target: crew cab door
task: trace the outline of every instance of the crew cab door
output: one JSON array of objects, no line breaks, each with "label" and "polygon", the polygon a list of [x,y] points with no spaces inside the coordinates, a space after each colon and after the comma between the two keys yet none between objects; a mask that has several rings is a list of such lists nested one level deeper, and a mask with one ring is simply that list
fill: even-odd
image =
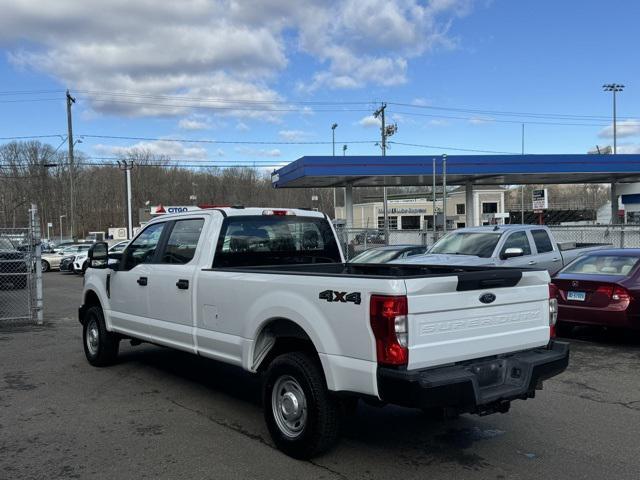
[{"label": "crew cab door", "polygon": [[560,253],[554,245],[548,232],[544,229],[535,229],[530,232],[533,239],[535,248],[537,253],[538,267],[547,269],[551,275],[555,274],[562,266],[562,258]]},{"label": "crew cab door", "polygon": [[149,266],[149,308],[148,321],[153,329],[153,333],[161,343],[174,347],[195,352],[193,333],[193,309],[194,281],[200,252],[197,248],[205,222],[204,218],[186,218],[167,223],[166,233],[160,246],[157,261]]},{"label": "crew cab door", "polygon": [[112,326],[119,331],[132,334],[142,334],[146,337],[150,332],[147,317],[149,312],[148,293],[150,278],[150,266],[155,261],[158,245],[162,237],[166,223],[155,223],[146,227],[127,247],[123,253],[118,269],[110,273],[109,281],[110,299],[110,310],[109,315]]}]

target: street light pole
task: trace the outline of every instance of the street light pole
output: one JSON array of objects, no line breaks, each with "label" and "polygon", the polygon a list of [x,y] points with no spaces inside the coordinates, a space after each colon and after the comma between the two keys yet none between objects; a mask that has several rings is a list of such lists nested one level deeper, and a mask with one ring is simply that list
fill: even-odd
[{"label": "street light pole", "polygon": [[[617,129],[616,106],[616,93],[623,91],[624,85],[613,83],[605,84],[602,87],[604,91],[613,93],[613,155],[617,154]],[[618,223],[618,213],[619,207],[615,181],[610,184],[611,208],[611,223],[614,224]]]}]

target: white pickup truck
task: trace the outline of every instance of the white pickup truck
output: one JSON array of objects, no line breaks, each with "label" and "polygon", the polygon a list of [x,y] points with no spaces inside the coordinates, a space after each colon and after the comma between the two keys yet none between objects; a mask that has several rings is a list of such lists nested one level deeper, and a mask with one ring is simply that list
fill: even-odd
[{"label": "white pickup truck", "polygon": [[544,380],[563,371],[568,363],[568,344],[553,340],[556,306],[547,271],[500,268],[345,263],[330,221],[321,213],[302,210],[235,207],[167,215],[149,222],[120,255],[108,254],[106,243],[96,243],[89,254],[90,266],[84,279],[83,302],[79,310],[85,354],[92,366],[107,366],[116,360],[120,340],[141,341],[171,347],[235,365],[264,376],[263,393],[265,419],[274,442],[284,452],[296,458],[308,458],[332,446],[339,436],[342,415],[348,414],[359,398],[380,404],[389,403],[424,409],[445,408],[450,412],[487,414],[507,411],[512,400],[532,398]]}]

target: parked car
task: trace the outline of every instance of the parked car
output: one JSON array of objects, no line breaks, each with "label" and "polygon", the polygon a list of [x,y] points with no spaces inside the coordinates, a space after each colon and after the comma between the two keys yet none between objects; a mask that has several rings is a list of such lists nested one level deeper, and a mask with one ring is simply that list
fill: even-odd
[{"label": "parked car", "polygon": [[62,260],[63,256],[61,253],[43,253],[41,257],[42,272],[48,272],[52,270],[56,270],[59,269],[61,260]]},{"label": "parked car", "polygon": [[532,398],[542,382],[566,369],[569,345],[550,338],[555,319],[555,300],[549,297],[549,275],[545,270],[346,263],[334,231],[325,215],[314,211],[254,208],[219,208],[164,216],[149,221],[122,254],[108,254],[107,243],[97,242],[90,253],[79,312],[86,358],[94,366],[107,366],[116,360],[120,339],[127,338],[167,346],[226,362],[263,375],[264,418],[276,446],[295,458],[308,458],[331,447],[338,440],[343,412],[360,398],[418,408],[446,408],[453,411],[486,414],[507,411],[512,400]]},{"label": "parked car", "polygon": [[5,288],[24,289],[27,284],[27,277],[28,273],[27,262],[24,253],[18,250],[11,240],[5,237],[0,237],[0,288]]},{"label": "parked car", "polygon": [[365,244],[385,244],[385,237],[384,232],[374,231],[376,232],[365,232],[356,234],[354,238],[354,244],[358,245]]},{"label": "parked car", "polygon": [[567,242],[558,245],[548,227],[537,225],[498,225],[457,229],[451,232],[434,244],[425,255],[412,257],[402,262],[409,263],[451,265],[523,267],[544,268],[552,275],[578,256],[588,252],[609,247],[611,244]]},{"label": "parked car", "polygon": [[578,258],[559,272],[553,279],[553,284],[557,287],[558,311],[558,329],[567,334],[575,325],[592,325],[640,330],[640,249],[608,249],[588,253]]},{"label": "parked car", "polygon": [[81,255],[85,255],[86,259],[86,254],[90,248],[91,248],[92,244],[85,243],[87,244],[75,244],[64,249],[59,255],[63,256],[61,262],[60,260],[59,268],[61,272],[72,272],[76,271],[74,264],[75,259],[76,261],[76,256]]},{"label": "parked car", "polygon": [[407,258],[416,255],[424,254],[428,248],[424,246],[408,245],[394,245],[392,246],[380,247],[367,250],[357,255],[353,258],[349,260],[349,263],[386,263],[394,260]]}]

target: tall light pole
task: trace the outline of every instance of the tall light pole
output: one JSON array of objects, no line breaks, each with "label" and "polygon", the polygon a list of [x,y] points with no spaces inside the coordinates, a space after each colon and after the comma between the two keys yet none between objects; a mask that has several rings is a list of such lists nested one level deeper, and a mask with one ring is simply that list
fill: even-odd
[{"label": "tall light pole", "polygon": [[[616,106],[616,93],[620,92],[624,89],[624,85],[613,83],[605,84],[602,87],[605,92],[613,92],[613,155],[617,154],[617,129]],[[611,205],[611,223],[613,224],[618,223],[618,210],[619,208],[615,182],[612,182],[610,187]]]},{"label": "tall light pole", "polygon": [[[336,129],[338,125],[337,123],[333,123],[331,127],[332,133],[332,156],[336,157],[335,156],[335,129]],[[336,218],[337,201],[336,194],[336,187],[334,187],[333,190],[333,197],[334,213],[333,217]]]},{"label": "tall light pole", "polygon": [[347,146],[345,143],[342,148],[343,154],[343,158],[346,154]]}]

